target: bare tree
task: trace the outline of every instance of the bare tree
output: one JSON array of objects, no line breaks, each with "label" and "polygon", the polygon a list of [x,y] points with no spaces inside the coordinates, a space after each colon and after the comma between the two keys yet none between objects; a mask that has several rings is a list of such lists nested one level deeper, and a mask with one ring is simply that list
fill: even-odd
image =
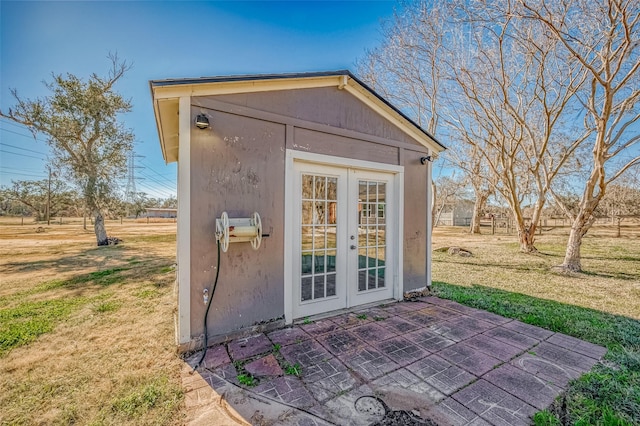
[{"label": "bare tree", "polygon": [[[517,225],[521,251],[534,252],[535,231],[552,183],[587,136],[587,132],[581,132],[573,139],[559,136],[558,129],[567,124],[565,114],[577,90],[585,81],[584,73],[569,64],[557,53],[556,40],[545,33],[542,25],[515,18],[509,1],[499,1],[491,3],[452,0],[436,4],[429,1],[408,4],[383,28],[384,42],[379,48],[368,52],[360,68],[367,81],[413,116],[430,131],[445,134],[452,149],[447,158],[464,172],[473,188],[476,200],[471,232],[479,232],[479,215],[490,195],[495,191],[508,202]],[[523,204],[534,205],[532,217],[525,217]],[[434,203],[434,217],[438,212]]]},{"label": "bare tree", "polygon": [[[594,212],[605,195],[608,186],[630,169],[640,164],[640,156],[632,153],[631,149],[640,139],[640,134],[633,126],[640,118],[637,104],[640,97],[640,2],[636,0],[606,0],[598,2],[580,0],[548,2],[544,0],[534,1],[522,0],[524,11],[523,16],[544,26],[549,34],[563,46],[563,54],[572,65],[581,69],[589,76],[589,84],[580,94],[585,129],[594,133],[589,141],[592,146],[590,174],[585,183],[577,209],[572,210],[565,206],[564,211],[571,220],[572,224],[564,260],[561,269],[565,271],[578,271],[582,270],[580,250],[582,239],[595,221]],[[559,205],[564,206],[562,198],[552,191],[553,196]]]},{"label": "bare tree", "polygon": [[[444,54],[447,32],[444,8],[436,7],[432,1],[424,1],[396,12],[392,18],[383,25],[383,41],[380,46],[367,52],[364,58],[358,62],[358,73],[369,85],[407,113],[421,126],[426,128],[430,134],[437,136],[439,132],[439,117],[438,113],[444,69],[439,65]],[[432,218],[437,216],[436,197],[438,193],[437,185],[432,179],[431,186],[431,194]],[[432,229],[436,222],[432,219]]]},{"label": "bare tree", "polygon": [[[554,180],[567,164],[576,150],[588,136],[588,132],[583,132],[573,139],[565,137],[560,130],[567,125],[566,116],[578,91],[585,81],[584,73],[567,63],[557,50],[557,41],[541,30],[541,26],[526,20],[516,19],[509,2],[495,2],[492,7],[465,1],[460,8],[463,22],[470,35],[466,42],[466,58],[453,56],[448,67],[459,91],[453,91],[448,102],[456,107],[450,109],[447,122],[457,133],[460,139],[479,153],[488,169],[488,173],[480,173],[477,160],[465,166],[476,179],[491,184],[509,205],[517,228],[521,252],[535,252],[535,231]],[[525,217],[525,205],[531,206],[531,217]]]},{"label": "bare tree", "polygon": [[113,86],[130,68],[129,64],[118,59],[117,55],[109,55],[111,67],[106,77],[101,77],[93,73],[86,82],[72,74],[62,75],[53,75],[53,81],[45,85],[53,94],[42,99],[26,100],[19,97],[17,91],[13,88],[12,93],[17,103],[14,109],[10,109],[7,113],[0,111],[1,116],[27,126],[33,134],[42,133],[47,136],[47,142],[51,146],[57,165],[64,169],[80,188],[87,207],[94,217],[94,229],[98,245],[107,245],[108,241],[103,218],[103,210],[112,196],[116,177],[121,174],[126,166],[126,155],[133,147],[133,133],[118,122],[118,115],[131,110],[131,103],[113,90]]},{"label": "bare tree", "polygon": [[618,220],[622,221],[626,217],[633,217],[640,218],[640,186],[638,183],[630,184],[621,178],[617,183],[609,185],[607,192],[601,201],[596,211],[598,216],[607,216],[614,222]]},{"label": "bare tree", "polygon": [[466,181],[452,177],[440,177],[437,181],[436,185],[439,189],[439,190],[435,198],[434,206],[435,214],[432,222],[434,227],[437,226],[441,216],[447,206],[453,205],[459,198],[459,196],[466,186]]},{"label": "bare tree", "polygon": [[439,63],[445,52],[445,42],[447,31],[444,9],[435,5],[429,1],[424,1],[397,11],[392,18],[383,25],[382,35],[384,40],[380,46],[367,52],[364,58],[357,63],[359,75],[373,88],[409,114],[421,126],[435,136],[438,131],[438,111],[444,70]]},{"label": "bare tree", "polygon": [[478,145],[475,143],[467,143],[465,144],[460,144],[458,149],[450,153],[449,157],[454,158],[453,163],[462,169],[467,177],[467,180],[473,191],[474,204],[469,231],[472,234],[480,234],[480,221],[486,207],[487,202],[490,196],[494,195],[496,183],[495,175],[485,172],[490,169],[486,163],[486,158],[480,154]]}]

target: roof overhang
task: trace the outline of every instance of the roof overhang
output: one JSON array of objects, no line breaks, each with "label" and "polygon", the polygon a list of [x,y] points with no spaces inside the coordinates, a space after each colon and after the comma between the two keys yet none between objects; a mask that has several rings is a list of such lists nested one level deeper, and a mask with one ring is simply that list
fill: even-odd
[{"label": "roof overhang", "polygon": [[347,90],[379,114],[391,122],[408,135],[431,151],[437,153],[444,151],[445,147],[426,131],[348,71],[288,74],[236,76],[157,80],[150,81],[150,86],[154,110],[163,156],[166,162],[170,163],[178,160],[178,144],[179,138],[178,126],[179,98],[187,96],[209,96],[311,88],[334,87]]}]

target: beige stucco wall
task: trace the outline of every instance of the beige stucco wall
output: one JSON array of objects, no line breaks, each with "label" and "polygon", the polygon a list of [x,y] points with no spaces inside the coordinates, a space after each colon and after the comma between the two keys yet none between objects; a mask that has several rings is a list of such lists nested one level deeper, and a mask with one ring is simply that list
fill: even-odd
[{"label": "beige stucco wall", "polygon": [[366,106],[358,99],[345,90],[341,90],[335,87],[292,90],[216,96],[219,100],[233,104],[245,106],[263,111],[267,111],[312,122],[320,123],[370,134],[389,139],[415,144],[416,142],[390,122],[381,118],[376,112]]},{"label": "beige stucco wall", "polygon": [[[222,254],[219,283],[211,305],[208,321],[208,336],[216,336],[282,317],[284,313],[284,259],[285,157],[287,149],[291,149],[390,164],[400,164],[405,166],[404,247],[404,292],[425,286],[426,251],[426,196],[427,168],[418,161],[426,150],[347,92],[332,88],[326,88],[239,95],[192,98],[192,115],[207,113],[212,127],[206,130],[193,129],[191,135],[191,295],[191,337],[197,339],[203,332],[203,319],[206,307],[202,297],[203,289],[212,287],[216,271],[215,219],[225,210],[232,217],[249,217],[255,210],[261,215],[264,233],[270,234],[256,252],[247,243],[230,245],[228,252]],[[331,134],[330,128],[350,130],[349,134]],[[356,137],[360,133],[372,135],[369,141]]]}]

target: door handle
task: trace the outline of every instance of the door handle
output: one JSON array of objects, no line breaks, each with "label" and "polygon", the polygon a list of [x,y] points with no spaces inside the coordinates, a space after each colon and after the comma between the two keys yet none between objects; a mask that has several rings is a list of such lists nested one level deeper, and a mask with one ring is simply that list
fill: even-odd
[{"label": "door handle", "polygon": [[350,248],[352,250],[354,250],[358,248],[354,245],[351,245]]}]

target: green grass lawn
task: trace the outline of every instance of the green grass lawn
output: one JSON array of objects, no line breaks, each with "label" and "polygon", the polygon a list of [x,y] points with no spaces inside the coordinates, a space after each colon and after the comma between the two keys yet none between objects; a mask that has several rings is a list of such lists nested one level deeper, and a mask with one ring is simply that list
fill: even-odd
[{"label": "green grass lawn", "polygon": [[608,351],[603,360],[588,373],[571,382],[566,392],[547,410],[537,413],[534,419],[536,425],[640,425],[640,267],[640,239],[636,237],[621,239],[603,237],[596,233],[586,238],[583,247],[583,273],[567,276],[551,273],[550,267],[561,262],[563,235],[544,236],[537,245],[541,252],[538,256],[516,253],[514,243],[503,237],[485,236],[454,236],[442,233],[439,240],[436,231],[434,247],[457,245],[471,248],[475,255],[470,258],[456,258],[443,253],[434,253],[434,276],[433,291],[437,296],[582,339],[606,347]]},{"label": "green grass lawn", "polygon": [[[0,266],[3,270],[0,303],[0,424],[182,424],[185,416],[180,370],[183,364],[175,354],[173,314],[174,301],[175,224],[110,223],[110,233],[124,239],[123,245],[96,248],[92,231],[82,232],[81,222],[47,227],[47,233],[35,233],[34,226],[0,223]],[[640,425],[640,235],[640,231],[621,239],[590,231],[583,245],[584,273],[568,277],[550,272],[550,267],[561,262],[566,234],[540,235],[537,244],[539,255],[518,254],[514,236],[471,236],[458,229],[435,229],[434,246],[456,245],[471,249],[474,257],[464,258],[433,252],[434,292],[439,296],[608,347],[606,358],[589,373],[571,383],[567,393],[548,410],[536,415],[537,425]],[[297,367],[292,365],[291,374],[296,374]]]},{"label": "green grass lawn", "polygon": [[3,271],[0,295],[0,425],[47,424],[120,425],[183,424],[184,397],[180,377],[181,361],[175,353],[173,326],[175,239],[175,224],[109,223],[109,231],[125,240],[121,245],[95,248],[95,237],[91,231],[84,232],[81,224],[49,226],[45,233],[35,233],[32,226],[18,226],[0,222],[0,267]]}]

